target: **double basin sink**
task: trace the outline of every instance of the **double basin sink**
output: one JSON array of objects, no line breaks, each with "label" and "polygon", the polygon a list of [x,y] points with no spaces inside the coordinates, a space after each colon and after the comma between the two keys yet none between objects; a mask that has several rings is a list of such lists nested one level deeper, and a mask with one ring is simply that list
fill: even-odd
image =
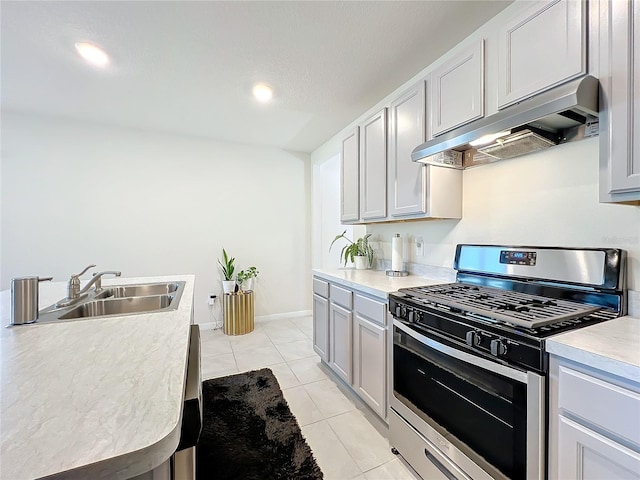
[{"label": "double basin sink", "polygon": [[37,323],[84,319],[96,317],[137,314],[173,310],[177,309],[185,286],[185,281],[139,284],[108,286],[97,292],[93,291],[86,294],[68,307],[59,308],[53,305],[40,311]]}]

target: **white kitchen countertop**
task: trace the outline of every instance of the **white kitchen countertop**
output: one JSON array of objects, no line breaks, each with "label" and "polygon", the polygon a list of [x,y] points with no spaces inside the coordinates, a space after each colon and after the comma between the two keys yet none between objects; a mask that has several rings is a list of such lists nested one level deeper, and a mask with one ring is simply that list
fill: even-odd
[{"label": "white kitchen countertop", "polygon": [[455,281],[455,279],[433,278],[415,275],[410,275],[403,277],[393,277],[387,276],[385,271],[381,270],[357,270],[353,268],[341,268],[337,269],[312,269],[313,275],[369,294],[383,299],[387,299],[388,293],[394,292],[401,288],[407,288],[419,286],[447,283]]},{"label": "white kitchen countertop", "polygon": [[550,353],[603,371],[635,382],[640,383],[640,318],[625,316],[580,329],[564,333],[553,337],[546,342],[546,350]]},{"label": "white kitchen countertop", "polygon": [[[1,388],[0,417],[1,444],[0,455],[0,478],[17,480],[64,473],[64,478],[127,478],[153,469],[172,455],[179,441],[195,277],[191,274],[157,277],[103,279],[103,285],[181,281],[186,284],[177,310],[153,313],[6,327],[10,322],[10,290],[0,292],[0,311],[2,322],[0,329]],[[66,282],[42,282],[40,286],[40,309],[66,296]]]}]

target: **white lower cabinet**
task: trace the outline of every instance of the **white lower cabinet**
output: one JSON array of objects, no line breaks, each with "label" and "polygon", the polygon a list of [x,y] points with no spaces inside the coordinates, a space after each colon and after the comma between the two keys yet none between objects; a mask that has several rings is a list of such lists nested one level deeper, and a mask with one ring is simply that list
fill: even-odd
[{"label": "white lower cabinet", "polygon": [[559,448],[561,453],[558,460],[558,476],[551,478],[570,479],[640,479],[640,454],[560,414],[559,421]]},{"label": "white lower cabinet", "polygon": [[336,374],[349,384],[352,384],[352,351],[351,347],[352,341],[352,325],[353,313],[350,311],[332,302],[329,307],[330,319],[329,329],[330,339],[329,347],[330,349],[329,364]]},{"label": "white lower cabinet", "polygon": [[[387,331],[384,323],[386,304],[367,298],[366,300],[377,303],[381,306],[380,310],[382,315],[374,322],[368,319],[360,312],[356,310],[354,319],[353,348],[353,363],[354,369],[353,384],[354,388],[362,399],[383,419],[387,416],[386,408],[387,366],[386,337]],[[356,309],[359,297],[356,293]]]},{"label": "white lower cabinet", "polygon": [[552,355],[550,360],[549,441],[549,478],[566,480],[627,479],[640,479],[640,385],[610,375],[590,367],[561,359]]},{"label": "white lower cabinet", "polygon": [[[383,420],[387,420],[388,359],[387,342],[388,338],[387,311],[386,299],[377,298],[314,277],[313,314],[314,349],[325,363],[346,383],[350,386],[358,397],[364,402]],[[328,291],[326,298],[319,292]],[[329,339],[325,345],[323,338]],[[323,284],[328,284],[328,288],[324,288]]]},{"label": "white lower cabinet", "polygon": [[314,293],[313,296],[313,344],[314,350],[320,357],[323,361],[327,362],[329,357],[329,303],[328,299]]}]

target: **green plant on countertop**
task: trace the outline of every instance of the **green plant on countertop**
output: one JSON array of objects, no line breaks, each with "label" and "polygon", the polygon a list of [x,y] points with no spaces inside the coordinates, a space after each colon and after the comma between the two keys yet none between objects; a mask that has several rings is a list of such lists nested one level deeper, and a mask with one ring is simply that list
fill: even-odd
[{"label": "green plant on countertop", "polygon": [[235,262],[235,258],[229,256],[223,247],[223,263],[219,259],[218,262],[221,268],[225,281],[230,281],[234,280],[233,275],[235,271],[235,267],[234,262]]},{"label": "green plant on countertop", "polygon": [[368,239],[373,234],[367,234],[363,237],[359,238],[354,242],[345,236],[346,230],[335,237],[330,246],[329,251],[335,242],[340,239],[346,239],[349,243],[343,247],[340,256],[340,261],[344,260],[345,267],[348,261],[354,262],[354,256],[363,256],[367,257],[369,268],[373,264],[374,252],[373,247],[369,244]]},{"label": "green plant on countertop", "polygon": [[242,270],[238,273],[237,277],[237,281],[241,286],[243,282],[244,282],[252,278],[257,278],[259,272],[255,266],[251,266],[253,267],[250,267],[246,270]]}]

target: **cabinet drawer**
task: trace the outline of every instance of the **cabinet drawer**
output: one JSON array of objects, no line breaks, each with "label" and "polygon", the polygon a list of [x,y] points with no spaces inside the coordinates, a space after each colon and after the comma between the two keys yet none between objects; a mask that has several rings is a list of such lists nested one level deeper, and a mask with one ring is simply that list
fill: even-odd
[{"label": "cabinet drawer", "polygon": [[340,305],[350,310],[352,309],[352,295],[353,295],[351,291],[335,285],[330,283],[330,298],[333,303]]},{"label": "cabinet drawer", "polygon": [[315,278],[313,280],[313,293],[317,294],[325,298],[329,298],[329,283],[325,281]]},{"label": "cabinet drawer", "polygon": [[430,441],[425,438],[396,413],[391,409],[389,416],[389,426],[390,443],[418,473],[422,478],[432,480],[447,480],[452,478],[469,480],[469,478]]},{"label": "cabinet drawer", "polygon": [[354,305],[354,309],[357,313],[382,326],[386,326],[386,314],[387,304],[383,302],[366,297],[359,294],[355,294]]},{"label": "cabinet drawer", "polygon": [[593,424],[640,445],[640,394],[597,378],[564,366],[560,366],[558,383],[559,387],[558,406],[580,417]]}]

